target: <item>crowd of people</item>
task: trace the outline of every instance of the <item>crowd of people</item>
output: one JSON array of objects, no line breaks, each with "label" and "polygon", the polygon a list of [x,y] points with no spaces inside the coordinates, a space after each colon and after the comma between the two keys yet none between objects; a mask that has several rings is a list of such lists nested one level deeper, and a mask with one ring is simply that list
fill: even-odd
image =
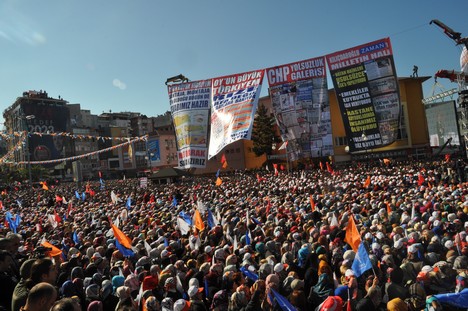
[{"label": "crowd of people", "polygon": [[[36,189],[15,183],[2,191],[0,241],[0,310],[16,311],[51,310],[149,310],[177,311],[198,310],[426,310],[466,310],[468,298],[468,194],[463,160],[426,162],[395,162],[358,164],[340,168],[331,166],[326,169],[314,168],[276,173],[268,171],[222,173],[217,182],[215,176],[187,177],[170,184],[151,183],[143,188],[138,179],[62,184],[47,189]],[[354,264],[362,245],[372,267],[356,269]],[[351,222],[357,234],[350,240]]]}]

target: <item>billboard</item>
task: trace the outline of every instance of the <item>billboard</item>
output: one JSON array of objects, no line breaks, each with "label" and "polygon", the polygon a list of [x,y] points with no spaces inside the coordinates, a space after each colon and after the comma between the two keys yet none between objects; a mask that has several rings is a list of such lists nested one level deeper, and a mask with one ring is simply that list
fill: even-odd
[{"label": "billboard", "polygon": [[343,122],[349,142],[350,151],[361,151],[381,147],[392,143],[396,140],[398,131],[401,105],[398,84],[390,39],[386,38],[345,50],[330,54],[326,56],[333,83],[336,91],[337,98],[343,117]]},{"label": "billboard", "polygon": [[438,103],[426,104],[425,106],[425,110],[428,127],[430,142],[430,147],[441,147],[451,138],[450,144],[460,146],[460,141],[459,128],[458,126],[455,101],[447,101]]},{"label": "billboard", "polygon": [[60,134],[67,131],[69,116],[69,111],[68,107],[64,105],[48,103],[44,104],[37,102],[23,102],[21,107],[25,116],[34,115],[34,119],[26,119],[28,132],[37,134],[30,135],[29,140],[29,148],[31,155],[31,161],[44,161],[58,159],[65,157],[65,150],[64,146],[67,136]]},{"label": "billboard", "polygon": [[208,159],[215,156],[226,146],[236,141],[243,139],[250,140],[254,118],[258,103],[264,74],[264,70],[256,70],[212,79],[211,123],[209,151]]},{"label": "billboard", "polygon": [[159,143],[159,139],[149,139],[147,142],[147,146],[148,154],[151,165],[154,163],[159,163],[161,160],[160,150]]},{"label": "billboard", "polygon": [[292,161],[302,158],[328,156],[333,155],[332,131],[325,62],[324,57],[310,59],[266,69],[273,109],[283,142],[288,142],[287,147],[288,156]]},{"label": "billboard", "polygon": [[211,88],[211,80],[195,81],[171,85],[168,86],[171,113],[176,134],[178,151],[178,166],[181,168],[205,168],[206,166],[208,139],[208,129]]}]

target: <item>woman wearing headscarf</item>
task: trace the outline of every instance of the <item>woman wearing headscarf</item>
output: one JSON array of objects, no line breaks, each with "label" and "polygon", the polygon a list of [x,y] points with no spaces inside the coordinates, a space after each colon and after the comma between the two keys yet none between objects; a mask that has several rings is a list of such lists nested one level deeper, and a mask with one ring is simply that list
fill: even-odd
[{"label": "woman wearing headscarf", "polygon": [[[334,283],[332,271],[330,266],[326,262],[323,257],[320,261],[318,275],[318,282],[310,290],[308,298],[308,301],[311,306],[315,307],[321,304],[327,297],[333,293],[334,289]],[[319,256],[324,256],[323,254]]]}]

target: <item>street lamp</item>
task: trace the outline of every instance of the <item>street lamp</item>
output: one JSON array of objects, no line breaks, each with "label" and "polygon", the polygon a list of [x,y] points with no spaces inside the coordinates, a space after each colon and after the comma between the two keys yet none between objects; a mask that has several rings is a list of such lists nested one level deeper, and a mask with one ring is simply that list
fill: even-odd
[{"label": "street lamp", "polygon": [[19,120],[21,120],[22,125],[24,132],[25,130],[26,137],[25,142],[26,144],[24,152],[26,153],[29,183],[30,187],[32,184],[32,178],[31,167],[30,158],[29,137],[29,132],[26,120],[31,120],[35,118],[35,116],[33,115],[25,115],[22,111],[21,113],[18,117]]}]

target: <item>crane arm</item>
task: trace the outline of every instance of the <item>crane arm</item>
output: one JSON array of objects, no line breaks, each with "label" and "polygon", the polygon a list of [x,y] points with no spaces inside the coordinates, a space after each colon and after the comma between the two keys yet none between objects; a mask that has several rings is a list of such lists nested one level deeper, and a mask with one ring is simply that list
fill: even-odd
[{"label": "crane arm", "polygon": [[461,33],[455,31],[451,28],[440,21],[436,19],[432,19],[430,23],[431,24],[433,23],[442,28],[444,32],[449,38],[453,40],[458,44],[464,44],[468,49],[468,38],[463,38],[461,37]]}]

